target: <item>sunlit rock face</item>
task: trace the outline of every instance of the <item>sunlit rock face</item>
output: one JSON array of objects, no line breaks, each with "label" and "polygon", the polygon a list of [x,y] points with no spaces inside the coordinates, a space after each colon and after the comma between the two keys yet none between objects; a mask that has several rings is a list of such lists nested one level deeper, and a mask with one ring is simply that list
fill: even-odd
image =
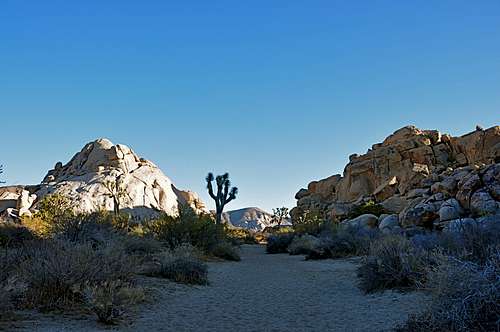
[{"label": "sunlit rock face", "polygon": [[31,194],[23,197],[19,192],[18,200],[23,199],[25,204],[22,208],[26,211],[26,204],[32,203],[31,209],[35,209],[38,202],[46,195],[56,193],[61,194],[69,198],[78,212],[91,212],[101,210],[113,210],[113,201],[105,184],[112,183],[119,183],[125,195],[121,200],[121,207],[123,211],[131,214],[134,218],[141,219],[157,216],[161,211],[170,214],[176,214],[181,203],[189,205],[199,212],[206,211],[205,206],[196,193],[177,189],[169,178],[153,163],[145,159],[141,158],[128,147],[120,144],[115,145],[107,139],[100,139],[87,144],[65,165],[59,162],[48,173],[40,185],[25,188]]},{"label": "sunlit rock face", "polygon": [[499,214],[500,162],[500,125],[485,130],[478,128],[465,136],[455,137],[432,130],[422,130],[412,126],[406,126],[396,131],[381,143],[375,144],[364,155],[351,155],[342,175],[334,175],[328,178],[310,183],[307,189],[301,189],[296,196],[298,206],[291,211],[292,218],[296,220],[308,212],[316,212],[330,219],[343,220],[353,207],[370,200],[380,203],[388,212],[398,215],[401,225],[405,227],[424,226],[430,227],[456,217],[476,217]]}]

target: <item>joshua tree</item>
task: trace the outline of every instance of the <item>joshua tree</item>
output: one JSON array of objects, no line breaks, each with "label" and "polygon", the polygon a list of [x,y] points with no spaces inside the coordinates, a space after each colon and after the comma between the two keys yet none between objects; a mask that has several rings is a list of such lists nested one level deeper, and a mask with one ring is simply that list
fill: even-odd
[{"label": "joshua tree", "polygon": [[222,220],[222,215],[225,205],[235,199],[238,192],[238,188],[234,187],[230,188],[231,184],[229,178],[229,174],[220,175],[215,178],[215,180],[217,187],[217,194],[214,194],[212,183],[214,180],[214,175],[209,172],[206,178],[207,183],[207,187],[209,194],[216,203],[216,224],[220,224]]},{"label": "joshua tree", "polygon": [[273,209],[273,214],[272,219],[273,223],[275,223],[279,226],[288,218],[289,210],[289,209],[285,207],[283,207],[279,208]]},{"label": "joshua tree", "polygon": [[117,217],[118,216],[120,212],[120,207],[123,197],[124,199],[127,195],[125,188],[123,188],[122,182],[118,176],[114,182],[112,181],[105,181],[104,185],[108,192],[107,196],[113,199],[113,207],[114,213]]},{"label": "joshua tree", "polygon": [[[0,174],[3,174],[3,165],[0,165]],[[0,184],[6,183],[5,182],[0,180]]]}]

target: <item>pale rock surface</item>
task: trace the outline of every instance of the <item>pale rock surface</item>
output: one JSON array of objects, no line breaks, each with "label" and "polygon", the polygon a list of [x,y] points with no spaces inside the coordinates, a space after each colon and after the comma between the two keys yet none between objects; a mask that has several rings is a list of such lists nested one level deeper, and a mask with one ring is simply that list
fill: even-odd
[{"label": "pale rock surface", "polygon": [[198,212],[208,212],[205,206],[198,196],[192,192],[178,190],[167,176],[153,163],[145,159],[141,158],[128,147],[120,144],[115,145],[107,139],[99,139],[88,144],[65,165],[59,162],[55,165],[54,169],[49,171],[40,185],[29,187],[17,193],[16,206],[21,214],[37,208],[37,203],[47,195],[57,193],[68,197],[77,212],[91,212],[103,209],[108,210],[113,210],[113,201],[105,184],[109,182],[120,184],[126,194],[121,203],[122,211],[129,213],[136,219],[143,219],[157,216],[161,211],[171,215],[178,213],[179,204],[188,204]]},{"label": "pale rock surface", "polygon": [[[223,222],[235,227],[242,228],[255,231],[259,231],[269,227],[275,226],[272,219],[272,214],[269,213],[261,209],[253,207],[225,212],[223,215]],[[283,225],[288,224],[286,221]]]}]

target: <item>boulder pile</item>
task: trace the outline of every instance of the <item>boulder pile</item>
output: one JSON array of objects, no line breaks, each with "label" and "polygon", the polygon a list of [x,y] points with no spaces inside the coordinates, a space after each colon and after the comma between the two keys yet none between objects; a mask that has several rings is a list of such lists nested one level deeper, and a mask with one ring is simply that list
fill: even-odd
[{"label": "boulder pile", "polygon": [[[306,189],[302,189],[296,194],[297,206],[291,212],[292,220],[298,220],[308,213],[312,212],[322,215],[327,219],[359,224],[387,229],[399,228],[408,229],[429,229],[449,227],[458,220],[498,220],[500,216],[500,125],[484,130],[478,127],[475,131],[460,137],[455,137],[432,130],[421,130],[413,126],[407,126],[396,131],[381,143],[373,145],[365,155],[351,155],[342,175],[337,174],[322,180],[311,182]],[[347,220],[351,210],[368,202],[374,202],[384,208],[387,213],[381,216],[365,215],[359,220]]]}]

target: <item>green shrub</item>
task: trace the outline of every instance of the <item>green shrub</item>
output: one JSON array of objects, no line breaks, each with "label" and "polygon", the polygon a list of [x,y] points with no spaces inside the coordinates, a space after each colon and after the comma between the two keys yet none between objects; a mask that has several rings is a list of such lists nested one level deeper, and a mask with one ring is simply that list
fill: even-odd
[{"label": "green shrub", "polygon": [[381,205],[371,200],[369,201],[354,207],[349,213],[347,216],[347,219],[353,219],[359,216],[366,214],[372,214],[378,217],[383,214],[388,212],[387,211],[382,205]]},{"label": "green shrub", "polygon": [[157,259],[156,263],[145,270],[143,273],[148,276],[166,278],[176,282],[190,284],[204,285],[208,284],[208,268],[206,264],[201,261],[197,252],[190,244],[186,244],[178,246],[173,250],[162,253]]},{"label": "green shrub", "polygon": [[333,223],[327,220],[318,212],[305,212],[299,219],[294,221],[293,225],[293,229],[296,234],[303,234],[318,235],[324,232],[328,232],[333,225]]},{"label": "green shrub", "polygon": [[294,233],[282,233],[284,234],[273,235],[269,236],[267,242],[266,248],[266,252],[269,254],[273,254],[286,253],[288,252],[288,248],[292,241],[294,237]]},{"label": "green shrub", "polygon": [[47,222],[52,224],[65,219],[70,218],[74,215],[73,210],[73,205],[69,199],[65,196],[60,194],[52,194],[46,196],[39,202],[38,207],[38,211],[35,216]]},{"label": "green shrub", "polygon": [[234,245],[249,244],[258,244],[259,242],[256,237],[260,234],[254,233],[246,229],[240,228],[227,228],[226,231],[226,235],[229,241],[231,241]]},{"label": "green shrub", "polygon": [[376,241],[372,242],[368,255],[363,261],[358,270],[358,276],[360,280],[360,288],[367,293],[388,289],[395,288],[403,289],[408,288],[413,288],[425,279],[425,269],[430,263],[429,252],[422,250],[416,250],[411,244],[409,240],[401,236],[388,236]]},{"label": "green shrub", "polygon": [[169,248],[173,249],[182,244],[188,243],[209,254],[211,250],[221,240],[225,237],[223,226],[217,226],[210,215],[198,215],[192,209],[186,208],[182,208],[179,212],[179,216],[172,216],[164,215],[159,219],[151,221],[145,225],[145,233],[151,235],[158,240],[166,244]]},{"label": "green shrub", "polygon": [[241,259],[237,247],[228,242],[221,242],[214,246],[211,251],[211,254],[216,257],[231,261],[240,261]]}]

